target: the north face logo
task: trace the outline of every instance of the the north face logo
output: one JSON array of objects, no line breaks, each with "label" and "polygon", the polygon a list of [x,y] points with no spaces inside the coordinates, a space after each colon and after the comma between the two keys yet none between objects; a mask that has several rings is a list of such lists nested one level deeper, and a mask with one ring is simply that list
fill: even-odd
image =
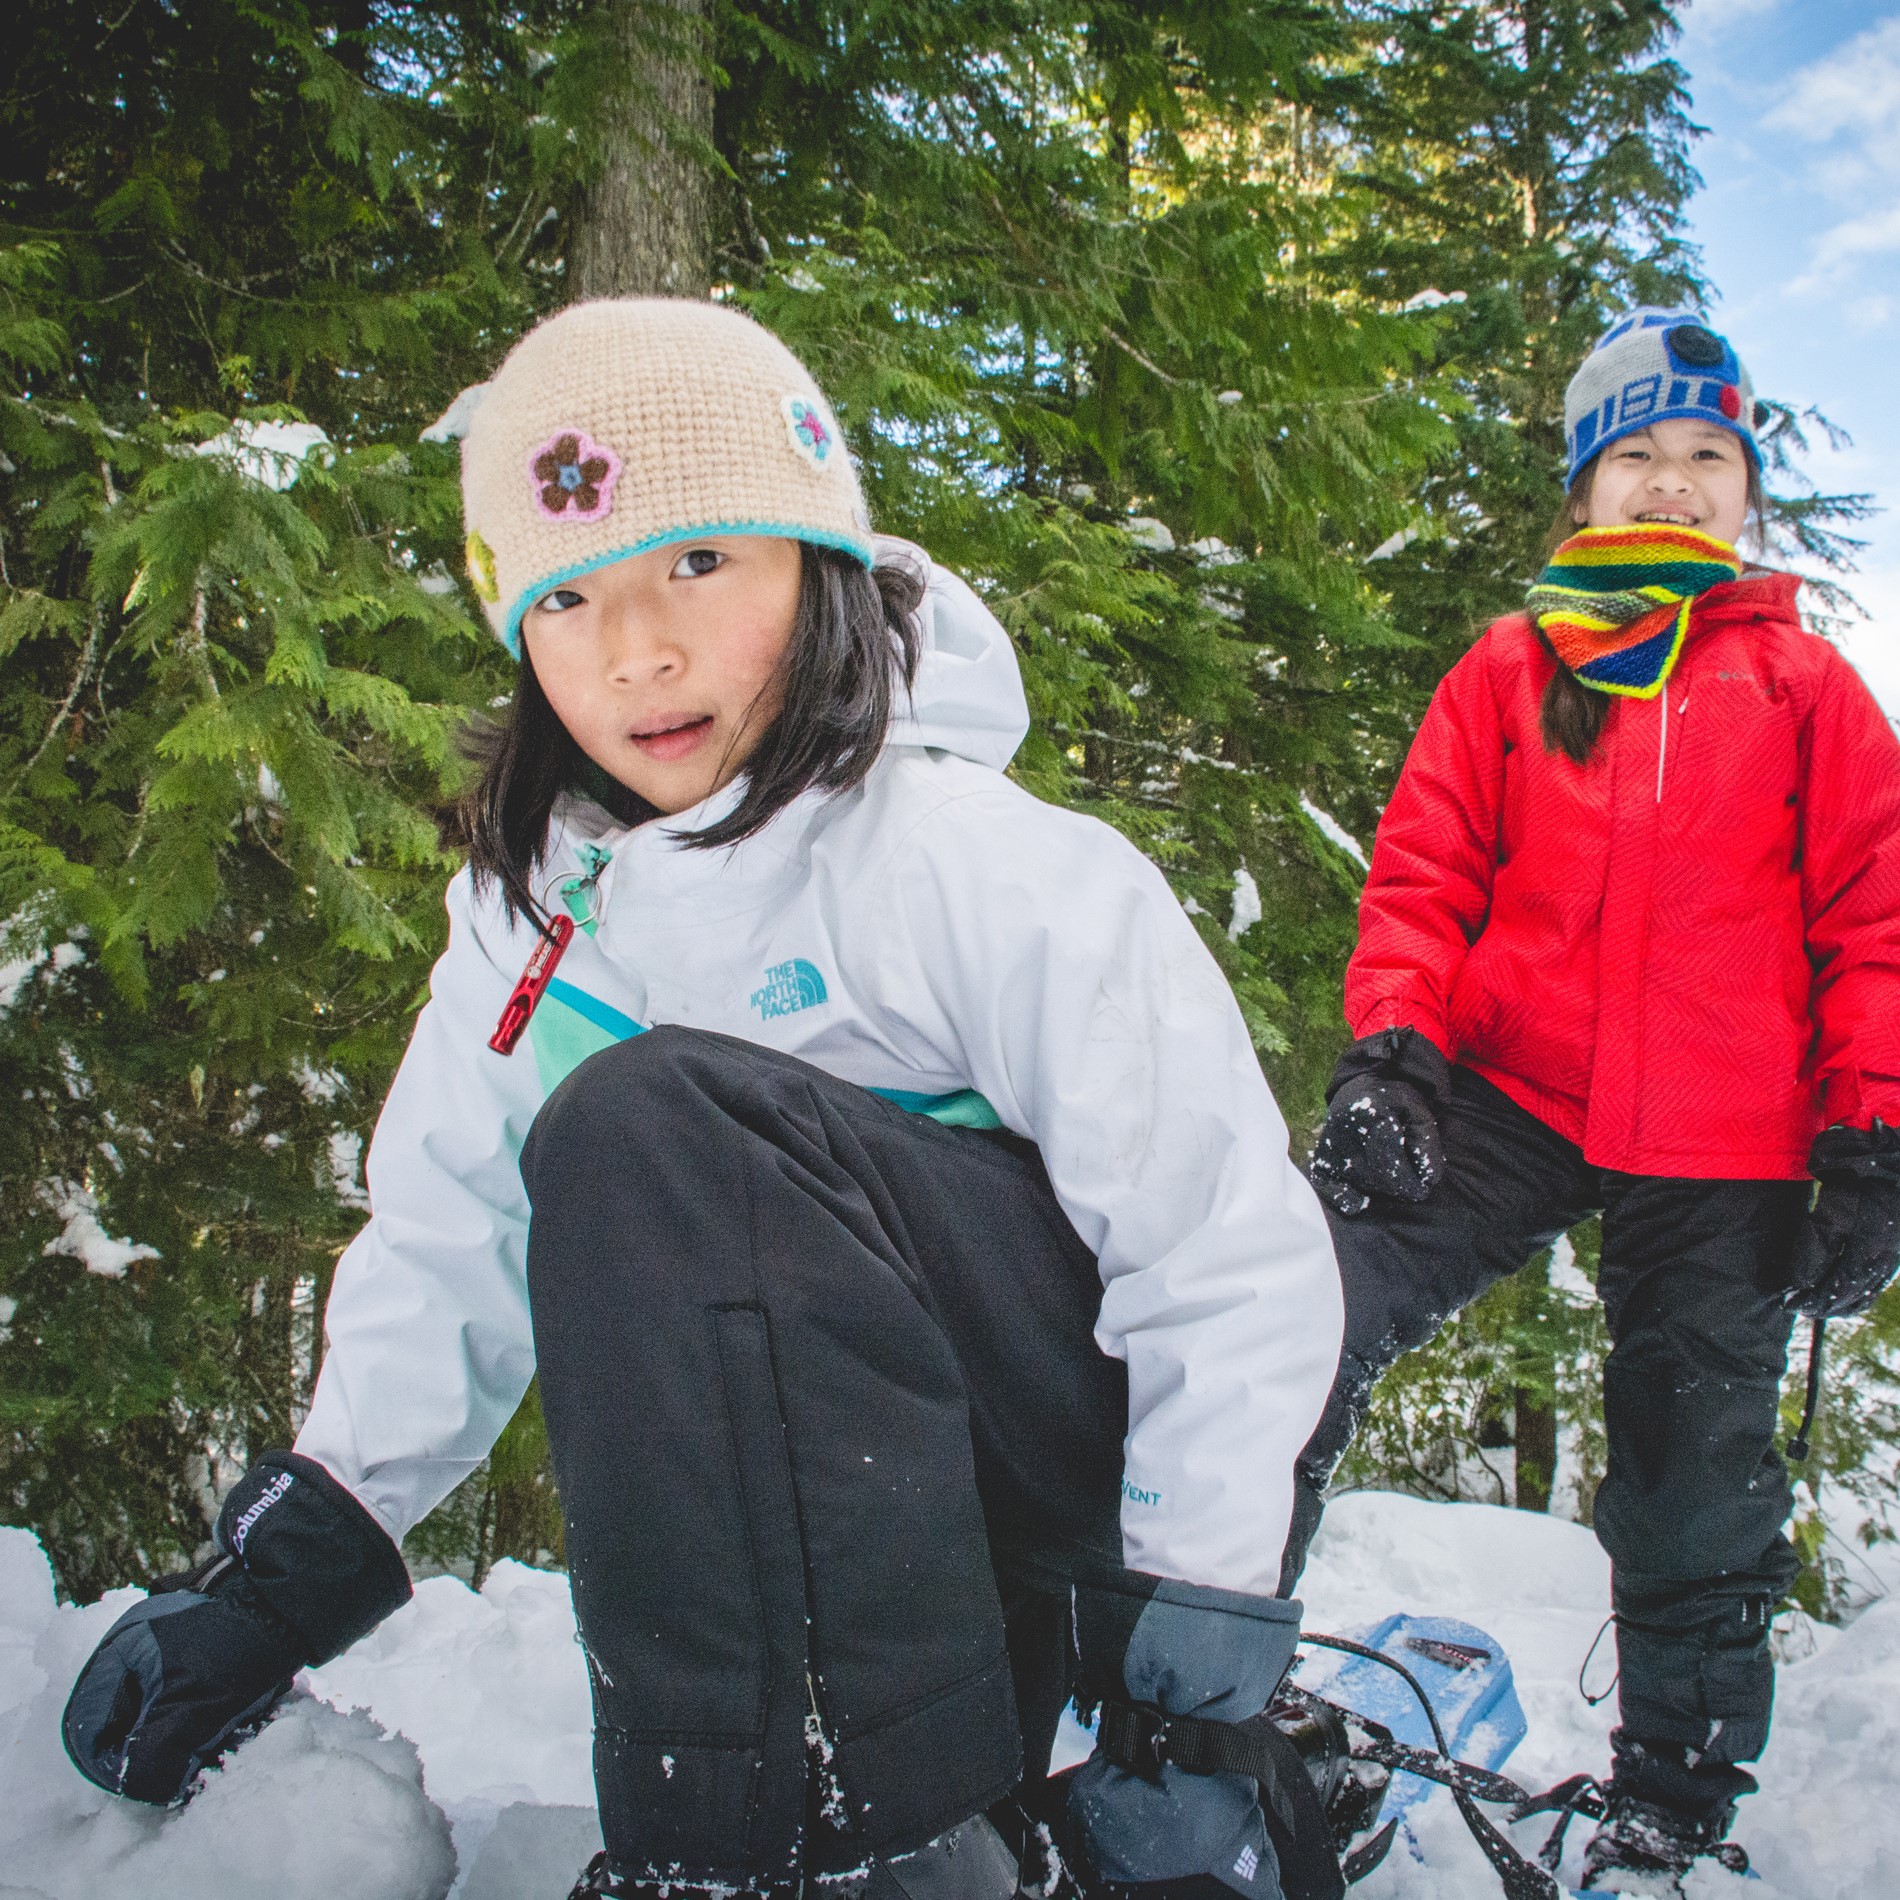
[{"label": "the north face logo", "polygon": [[764,986],[751,994],[750,1006],[760,1013],[762,1020],[769,1020],[823,1004],[828,1000],[825,982],[817,968],[804,959],[796,958],[767,967]]}]

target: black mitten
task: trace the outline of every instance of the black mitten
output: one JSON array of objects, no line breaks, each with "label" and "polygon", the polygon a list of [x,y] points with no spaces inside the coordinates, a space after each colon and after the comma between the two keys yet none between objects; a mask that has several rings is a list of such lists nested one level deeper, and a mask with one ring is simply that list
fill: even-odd
[{"label": "black mitten", "polygon": [[1820,1188],[1813,1207],[1796,1239],[1788,1300],[1808,1317],[1831,1318],[1863,1313],[1900,1267],[1900,1130],[1876,1120],[1866,1131],[1840,1125],[1822,1132],[1812,1144],[1808,1165]]},{"label": "black mitten", "polygon": [[1375,1195],[1416,1202],[1428,1199],[1444,1170],[1444,1156],[1436,1117],[1450,1100],[1450,1066],[1437,1046],[1411,1027],[1391,1028],[1353,1043],[1340,1058],[1327,1091],[1329,1111],[1308,1170],[1314,1187],[1341,1216],[1363,1214]]},{"label": "black mitten", "polygon": [[223,1554],[205,1566],[164,1580],[110,1629],[81,1672],[64,1712],[61,1737],[79,1772],[108,1791],[160,1805],[182,1799],[200,1772],[256,1727],[289,1689],[297,1669],[329,1660],[407,1600],[412,1590],[400,1552],[373,1517],[321,1465],[292,1453],[275,1453],[255,1464],[226,1499],[214,1533]]}]

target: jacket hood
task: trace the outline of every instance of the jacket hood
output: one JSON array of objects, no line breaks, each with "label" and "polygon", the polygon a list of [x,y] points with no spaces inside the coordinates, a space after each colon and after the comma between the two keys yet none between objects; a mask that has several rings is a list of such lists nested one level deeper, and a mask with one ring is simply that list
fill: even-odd
[{"label": "jacket hood", "polygon": [[924,645],[912,693],[893,718],[887,744],[936,748],[998,771],[1006,768],[1028,730],[1029,714],[1014,648],[1005,629],[965,581],[932,562],[920,548],[892,537],[877,537],[877,561],[907,566],[926,575],[926,595],[918,612]]},{"label": "jacket hood", "polygon": [[1767,615],[1799,625],[1798,596],[1803,579],[1798,574],[1762,568],[1749,568],[1736,580],[1711,589],[1699,600],[1695,619],[1723,620],[1760,618]]}]

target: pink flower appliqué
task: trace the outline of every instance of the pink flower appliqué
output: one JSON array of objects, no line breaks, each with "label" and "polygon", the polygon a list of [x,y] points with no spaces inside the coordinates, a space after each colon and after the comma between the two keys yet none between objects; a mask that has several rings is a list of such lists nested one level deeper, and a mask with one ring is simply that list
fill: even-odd
[{"label": "pink flower appliqu\u00e9", "polygon": [[528,470],[538,511],[546,518],[591,522],[602,518],[610,511],[612,491],[623,466],[617,453],[578,430],[563,430],[530,452]]}]

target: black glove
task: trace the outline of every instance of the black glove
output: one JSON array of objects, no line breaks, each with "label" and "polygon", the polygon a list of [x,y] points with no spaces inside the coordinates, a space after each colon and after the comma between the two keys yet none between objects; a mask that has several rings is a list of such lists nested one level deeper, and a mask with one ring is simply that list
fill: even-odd
[{"label": "black glove", "polygon": [[61,1738],[79,1772],[109,1791],[162,1806],[183,1798],[200,1772],[260,1724],[289,1688],[298,1669],[327,1662],[407,1600],[412,1590],[400,1552],[373,1517],[319,1464],[293,1453],[266,1454],[239,1482],[224,1502],[214,1534],[223,1554],[204,1566],[159,1582],[152,1595],[120,1617],[83,1667],[65,1709]]},{"label": "black glove", "polygon": [[[1086,1709],[1102,1706],[1105,1725],[1117,1706],[1235,1726],[1263,1713],[1292,1660],[1302,1606],[1287,1599],[1258,1597],[1127,1572],[1121,1588],[1076,1587],[1076,1635],[1080,1661],[1077,1701]],[[1089,1891],[1119,1900],[1281,1900],[1281,1864],[1293,1846],[1282,1817],[1263,1808],[1261,1785],[1244,1773],[1196,1773],[1163,1758],[1141,1771],[1115,1765],[1100,1746],[1072,1779],[1068,1812],[1095,1880]]]},{"label": "black glove", "polygon": [[1342,1217],[1363,1214],[1374,1195],[1416,1202],[1429,1198],[1446,1165],[1436,1117],[1450,1101],[1450,1066],[1435,1044],[1413,1028],[1391,1028],[1351,1044],[1339,1060],[1327,1090],[1329,1112],[1314,1151],[1308,1174],[1315,1188]]},{"label": "black glove", "polygon": [[1808,1166],[1820,1186],[1814,1205],[1796,1239],[1788,1301],[1808,1317],[1831,1318],[1863,1313],[1900,1267],[1900,1130],[1875,1120],[1869,1130],[1835,1126],[1815,1137]]}]

